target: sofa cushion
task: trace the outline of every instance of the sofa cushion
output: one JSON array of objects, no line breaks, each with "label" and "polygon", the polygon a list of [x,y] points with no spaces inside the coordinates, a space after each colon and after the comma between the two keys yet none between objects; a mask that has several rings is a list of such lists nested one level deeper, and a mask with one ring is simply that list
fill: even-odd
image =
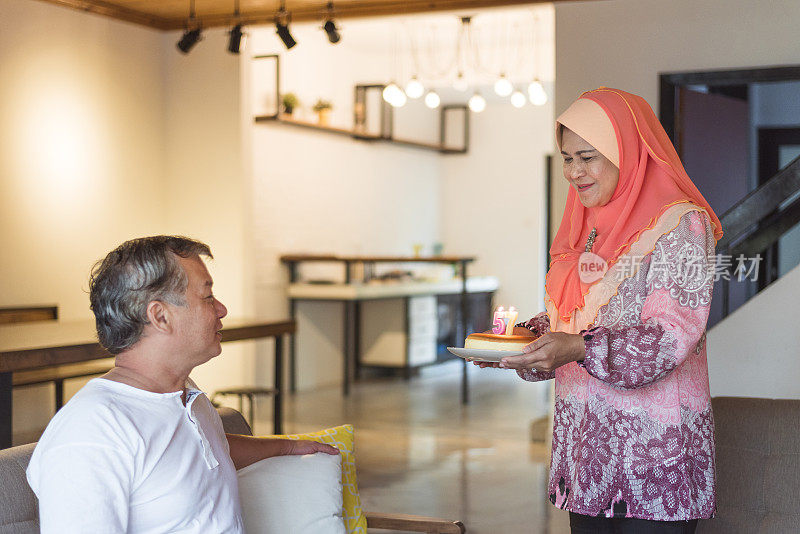
[{"label": "sofa cushion", "polygon": [[800,400],[780,400],[753,398],[717,397],[712,400],[716,428],[717,514],[715,519],[701,521],[696,532],[712,534],[759,533],[769,534],[796,533],[800,519],[800,512],[796,501],[800,488]]},{"label": "sofa cushion", "polygon": [[39,534],[37,499],[28,485],[25,472],[36,444],[29,444],[8,449],[0,450],[0,490],[2,494],[0,498],[0,534]]},{"label": "sofa cushion", "polygon": [[237,473],[243,518],[247,534],[280,534],[293,533],[342,534],[346,532],[343,516],[343,503],[341,475],[341,456],[321,453],[298,456],[281,456],[264,459],[241,469]]}]

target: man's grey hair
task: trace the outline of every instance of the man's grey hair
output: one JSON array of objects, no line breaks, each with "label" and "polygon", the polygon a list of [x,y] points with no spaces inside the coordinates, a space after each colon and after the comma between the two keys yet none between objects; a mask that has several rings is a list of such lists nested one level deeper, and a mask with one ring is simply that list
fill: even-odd
[{"label": "man's grey hair", "polygon": [[116,355],[128,349],[138,342],[148,321],[147,308],[151,301],[161,301],[184,307],[188,279],[178,259],[201,255],[213,258],[208,245],[186,237],[161,235],[128,240],[95,264],[90,275],[90,306],[95,315],[98,338],[102,346],[112,354]]}]

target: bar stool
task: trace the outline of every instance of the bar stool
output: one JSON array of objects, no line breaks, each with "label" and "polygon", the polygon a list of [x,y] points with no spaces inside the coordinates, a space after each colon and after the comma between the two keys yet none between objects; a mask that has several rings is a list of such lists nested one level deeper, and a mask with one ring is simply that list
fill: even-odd
[{"label": "bar stool", "polygon": [[[244,414],[244,398],[246,397],[249,402],[249,412],[248,422],[253,429],[255,416],[255,408],[254,399],[258,396],[274,396],[275,402],[279,402],[280,392],[274,388],[252,387],[238,387],[236,388],[231,388],[215,391],[212,396],[211,401],[215,406],[219,406],[219,403],[215,401],[218,396],[239,396],[239,411]],[[273,433],[278,434],[282,434],[282,419],[280,413],[276,412],[274,418],[274,426]]]}]

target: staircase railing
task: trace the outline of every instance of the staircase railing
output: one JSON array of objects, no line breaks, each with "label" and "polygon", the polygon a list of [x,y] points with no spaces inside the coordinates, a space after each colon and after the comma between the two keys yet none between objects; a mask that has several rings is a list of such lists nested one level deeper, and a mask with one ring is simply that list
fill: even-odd
[{"label": "staircase railing", "polygon": [[[725,235],[717,244],[716,254],[736,258],[740,256],[753,257],[762,252],[775,243],[788,231],[800,222],[800,156],[763,184],[749,194],[732,207],[720,218]],[[722,317],[726,317],[730,312],[730,271],[727,276],[722,278]],[[768,274],[768,282],[772,280],[772,275]]]}]

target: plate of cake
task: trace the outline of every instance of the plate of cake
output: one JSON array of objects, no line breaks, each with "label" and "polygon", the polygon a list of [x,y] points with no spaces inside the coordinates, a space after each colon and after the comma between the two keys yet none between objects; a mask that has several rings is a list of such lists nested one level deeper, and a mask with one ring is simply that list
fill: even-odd
[{"label": "plate of cake", "polygon": [[474,333],[467,337],[464,348],[448,347],[449,352],[468,361],[475,361],[498,362],[504,357],[521,355],[525,346],[534,341],[537,337],[531,336],[508,335],[489,333]]}]

